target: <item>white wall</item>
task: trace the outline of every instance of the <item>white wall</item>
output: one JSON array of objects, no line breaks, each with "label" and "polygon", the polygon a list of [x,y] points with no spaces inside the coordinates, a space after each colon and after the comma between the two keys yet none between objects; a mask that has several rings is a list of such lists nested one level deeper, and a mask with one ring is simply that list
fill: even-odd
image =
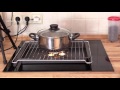
[{"label": "white wall", "polygon": [[[41,29],[44,28],[49,28],[49,25],[54,23],[59,24],[60,27],[66,28],[70,30],[72,32],[78,32],[82,34],[88,35],[93,34],[98,35],[103,34],[107,34],[108,30],[108,22],[107,18],[110,16],[116,15],[114,16],[120,16],[120,12],[14,12],[14,15],[18,14],[21,15],[25,15],[33,13],[41,13],[43,16],[43,24],[30,24],[29,28],[27,30],[23,35],[27,35],[32,32],[36,32]],[[6,20],[11,18],[11,12],[4,12],[4,16],[5,22]],[[15,34],[16,32],[16,25],[14,24],[11,28],[10,26],[11,34]],[[25,27],[24,26],[23,22],[21,25],[21,28]],[[8,25],[11,23],[5,23]]]}]

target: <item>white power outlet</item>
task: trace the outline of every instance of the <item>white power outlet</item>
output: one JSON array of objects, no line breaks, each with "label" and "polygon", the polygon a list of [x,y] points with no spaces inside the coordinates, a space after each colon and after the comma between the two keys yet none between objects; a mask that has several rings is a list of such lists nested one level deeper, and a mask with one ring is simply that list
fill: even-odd
[{"label": "white power outlet", "polygon": [[41,14],[33,14],[32,17],[32,23],[36,23],[37,25],[37,23],[42,24],[43,22],[43,18]]}]

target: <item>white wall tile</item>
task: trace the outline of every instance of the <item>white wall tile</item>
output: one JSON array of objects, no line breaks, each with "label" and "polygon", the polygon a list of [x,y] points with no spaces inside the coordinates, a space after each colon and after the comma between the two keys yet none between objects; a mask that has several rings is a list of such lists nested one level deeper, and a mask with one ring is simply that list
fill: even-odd
[{"label": "white wall tile", "polygon": [[98,33],[98,29],[99,31],[98,26],[99,26],[98,19],[86,19],[86,33],[89,32],[94,32]]},{"label": "white wall tile", "polygon": [[62,19],[64,20],[59,20],[58,23],[59,27],[64,28],[65,28],[71,31],[72,29],[72,19]]},{"label": "white wall tile", "polygon": [[73,12],[57,12],[58,16],[57,18],[60,20],[67,19],[72,19],[73,17]]},{"label": "white wall tile", "polygon": [[74,12],[73,15],[73,19],[85,19],[86,18],[85,14],[86,15],[85,13],[87,12]]},{"label": "white wall tile", "polygon": [[113,16],[120,16],[120,12],[103,12],[99,13],[99,18],[108,20],[108,17]]},{"label": "white wall tile", "polygon": [[74,33],[78,32],[84,34],[86,32],[85,27],[85,19],[79,19],[77,20],[72,20],[72,31],[73,33],[76,32]]},{"label": "white wall tile", "polygon": [[105,29],[99,30],[99,33],[97,34],[103,35],[101,34],[107,35],[108,33],[109,32]]},{"label": "white wall tile", "polygon": [[56,12],[44,12],[42,13],[43,15],[43,19],[45,20],[49,20],[49,21],[53,20],[57,20],[58,18],[58,13]]},{"label": "white wall tile", "polygon": [[99,34],[95,31],[96,32],[92,31],[88,31],[84,34],[87,35],[97,35]]},{"label": "white wall tile", "polygon": [[86,12],[85,15],[86,19],[98,19],[100,17],[98,15],[100,14],[97,12]]},{"label": "white wall tile", "polygon": [[[43,24],[30,24],[29,28],[27,30],[24,34],[27,34],[31,32],[37,32],[37,30],[44,28],[49,28],[50,24],[58,24],[59,26],[60,27],[65,28],[71,30],[71,32],[80,32],[82,34],[107,34],[108,30],[108,20],[107,20],[109,16],[120,16],[120,12],[14,12],[14,16],[16,14],[24,15],[33,14],[37,14],[41,13],[43,16]],[[7,19],[11,19],[11,12],[4,12],[5,18],[5,22],[6,20]],[[16,26],[14,23],[13,26],[9,28],[13,31],[10,33],[16,33]],[[21,23],[21,28],[23,28],[25,24],[23,23]],[[11,25],[9,24],[11,23],[7,23],[7,26]]]},{"label": "white wall tile", "polygon": [[99,28],[108,28],[108,20],[104,19],[99,19]]},{"label": "white wall tile", "polygon": [[104,19],[99,19],[99,34],[107,34],[108,30],[108,20]]}]

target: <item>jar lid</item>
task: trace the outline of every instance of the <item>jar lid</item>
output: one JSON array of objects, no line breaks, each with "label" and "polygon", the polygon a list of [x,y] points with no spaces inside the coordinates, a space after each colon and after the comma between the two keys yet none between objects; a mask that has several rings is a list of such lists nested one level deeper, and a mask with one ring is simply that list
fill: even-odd
[{"label": "jar lid", "polygon": [[120,17],[116,16],[112,16],[107,18],[109,19],[107,20],[114,21],[120,21]]}]

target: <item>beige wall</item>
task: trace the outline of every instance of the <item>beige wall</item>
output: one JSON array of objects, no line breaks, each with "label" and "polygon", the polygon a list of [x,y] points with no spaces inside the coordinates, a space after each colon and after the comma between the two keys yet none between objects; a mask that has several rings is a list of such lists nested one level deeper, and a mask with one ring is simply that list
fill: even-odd
[{"label": "beige wall", "polygon": [[[0,12],[1,17],[3,18],[3,14],[4,13]],[[4,38],[5,34],[2,30],[2,34]]]},{"label": "beige wall", "polygon": [[[43,16],[43,24],[30,24],[28,29],[27,30],[23,35],[27,35],[32,32],[37,32],[39,30],[43,28],[49,28],[49,25],[55,23],[59,24],[60,28],[61,27],[69,29],[72,32],[79,32],[79,33],[87,35],[92,34],[97,34],[95,35],[103,34],[107,34],[108,30],[108,22],[107,18],[110,16],[116,15],[114,16],[120,16],[120,12],[14,12],[14,15],[18,15],[17,14],[21,15],[25,15],[33,13],[41,13]],[[5,21],[11,18],[11,12],[4,12],[4,17]],[[12,34],[15,34],[16,32],[16,24],[14,24],[10,29]],[[21,28],[23,28],[25,24],[23,23],[21,23]],[[11,24],[6,22],[7,26],[8,25]]]}]

